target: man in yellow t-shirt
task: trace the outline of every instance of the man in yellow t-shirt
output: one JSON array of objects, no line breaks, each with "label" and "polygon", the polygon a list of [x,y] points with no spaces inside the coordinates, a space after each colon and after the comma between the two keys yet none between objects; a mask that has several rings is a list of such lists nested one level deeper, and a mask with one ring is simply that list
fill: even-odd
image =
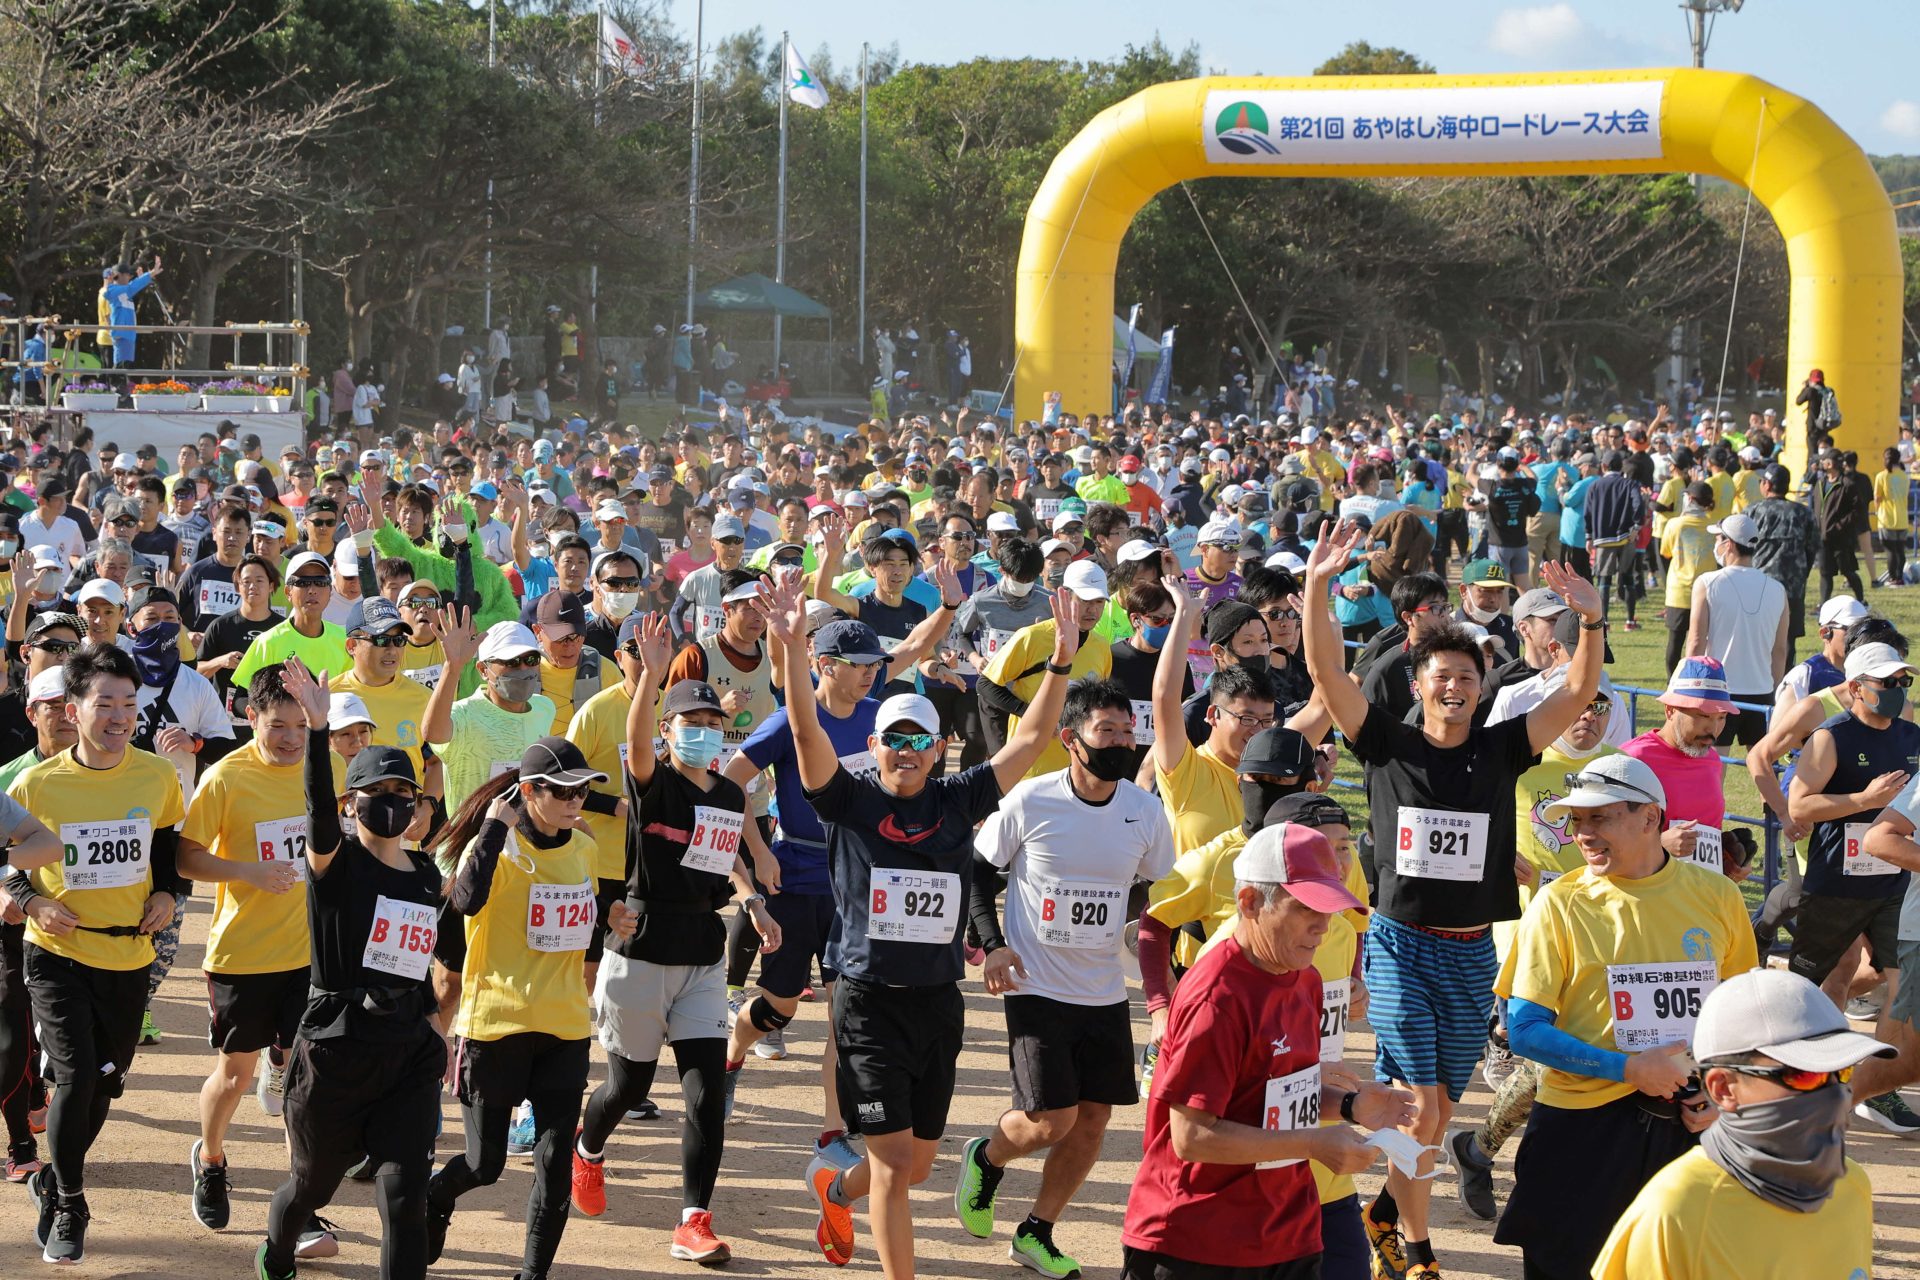
[{"label": "man in yellow t-shirt", "polygon": [[1548,1275],[1586,1275],[1618,1216],[1659,1168],[1686,1151],[1712,1117],[1698,1091],[1687,1054],[1702,1001],[1719,983],[1757,965],[1755,940],[1740,893],[1724,875],[1668,855],[1661,845],[1668,800],[1658,777],[1644,762],[1623,754],[1586,762],[1569,793],[1543,811],[1548,823],[1566,822],[1586,865],[1555,880],[1530,906],[1493,988],[1504,1001],[1511,1049],[1545,1068],[1515,1163],[1515,1187],[1494,1235],[1496,1242],[1521,1248],[1527,1266]]},{"label": "man in yellow t-shirt", "polygon": [[1717,537],[1707,530],[1714,520],[1710,514],[1714,499],[1712,488],[1706,482],[1695,482],[1685,488],[1681,513],[1669,519],[1659,539],[1660,554],[1670,562],[1667,570],[1664,615],[1669,634],[1666,649],[1666,667],[1670,671],[1679,664],[1691,622],[1692,589],[1696,578],[1718,568],[1714,553]]},{"label": "man in yellow t-shirt", "polygon": [[1873,1265],[1872,1197],[1867,1171],[1844,1152],[1844,1131],[1854,1094],[1846,1075],[1866,1058],[1892,1056],[1895,1048],[1851,1029],[1845,1016],[1811,982],[1783,970],[1760,969],[1726,980],[1705,999],[1693,1039],[1706,1094],[1720,1114],[1699,1145],[1655,1174],[1616,1222],[1591,1273],[1598,1280],[1712,1280],[1736,1276],[1757,1280],[1794,1280],[1815,1276],[1865,1280]]},{"label": "man in yellow t-shirt", "polygon": [[[1056,627],[1050,618],[1019,630],[996,654],[980,677],[976,691],[985,703],[1013,701],[1023,710],[1036,697],[1054,648]],[[1073,593],[1082,639],[1070,668],[1069,680],[1108,678],[1112,667],[1112,650],[1108,644],[1084,642],[1100,623],[1109,595],[1106,572],[1088,559],[1069,564],[1062,586]],[[1024,776],[1032,778],[1064,769],[1069,764],[1065,748],[1056,736],[1050,736],[1044,749]],[[1018,731],[1020,714],[1011,713],[1006,734],[1010,738]]]},{"label": "man in yellow t-shirt", "polygon": [[[423,748],[430,742],[449,742],[458,681],[441,681],[433,691],[399,675],[412,629],[393,602],[375,594],[356,602],[345,623],[351,670],[332,683],[332,693],[352,693],[361,698],[375,722],[370,745],[396,747],[406,751],[424,777]],[[469,615],[455,618],[456,608],[442,617],[440,629],[448,667],[458,673],[473,658],[478,646]]]},{"label": "man in yellow t-shirt", "polygon": [[69,715],[79,728],[75,746],[21,773],[8,793],[58,838],[11,850],[9,862],[25,875],[10,875],[7,889],[27,915],[23,971],[49,1083],[57,1087],[47,1132],[53,1159],[29,1181],[39,1214],[36,1233],[49,1262],[76,1263],[82,1259],[89,1214],[85,1191],[85,1159],[113,1098],[120,1097],[141,1029],[154,950],[150,936],[172,920],[176,902],[188,887],[177,872],[178,829],[185,812],[179,780],[170,761],[130,745],[137,722],[138,672],[126,651],[105,646],[83,650],[65,663]]},{"label": "man in yellow t-shirt", "polygon": [[269,1116],[281,1114],[286,1053],[292,1046],[308,998],[310,941],[307,912],[305,850],[308,826],[303,780],[307,724],[299,703],[286,689],[282,664],[259,671],[248,686],[247,719],[254,732],[250,743],[215,764],[200,781],[182,827],[179,863],[183,876],[217,885],[203,964],[207,976],[211,1039],[219,1059],[201,1089],[201,1132],[190,1153],[194,1217],[204,1226],[217,1231],[228,1225],[230,1192],[224,1138],[240,1100],[253,1084],[260,1051],[270,1053],[258,1097]]}]

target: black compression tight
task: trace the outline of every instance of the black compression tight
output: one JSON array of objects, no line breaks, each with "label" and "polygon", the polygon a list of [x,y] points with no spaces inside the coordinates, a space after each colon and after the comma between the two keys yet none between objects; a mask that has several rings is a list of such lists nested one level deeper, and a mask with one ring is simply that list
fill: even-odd
[{"label": "black compression tight", "polygon": [[40,1104],[44,1095],[36,1071],[30,1002],[23,979],[23,926],[0,926],[0,945],[6,953],[0,968],[6,987],[0,994],[0,1116],[4,1121],[9,1147],[21,1148],[34,1142],[29,1123],[29,1112]]},{"label": "black compression tight", "polygon": [[[682,1131],[683,1208],[708,1209],[717,1177],[724,1145],[724,1078],[726,1041],[717,1037],[671,1043],[685,1104]],[[649,1095],[658,1061],[638,1062],[609,1053],[608,1080],[591,1095],[586,1107],[579,1143],[587,1151],[600,1151],[625,1113]]]},{"label": "black compression tight", "polygon": [[83,1193],[86,1156],[104,1126],[113,1099],[93,1078],[70,1082],[62,1081],[54,1092],[50,1105],[47,1132],[56,1179],[62,1192],[68,1196]]},{"label": "black compression tight", "polygon": [[[405,1162],[388,1161],[379,1165],[374,1177],[375,1200],[382,1226],[380,1280],[413,1280],[426,1275],[425,1244],[426,1167],[429,1157],[423,1154],[422,1158]],[[324,1167],[295,1165],[290,1178],[277,1191],[270,1204],[267,1267],[275,1274],[285,1274],[295,1269],[293,1246],[313,1215],[330,1201],[349,1166],[359,1158],[352,1156],[330,1161]]]},{"label": "black compression tight", "polygon": [[[523,1275],[544,1276],[551,1267],[562,1238],[569,1208],[573,1134],[581,1113],[579,1088],[539,1092],[529,1097],[535,1123],[534,1176],[527,1207]],[[507,1157],[507,1145],[514,1104],[480,1103],[463,1107],[467,1151],[452,1157],[432,1179],[428,1188],[429,1205],[436,1211],[450,1214],[458,1197],[475,1187],[491,1185],[501,1176]]]}]

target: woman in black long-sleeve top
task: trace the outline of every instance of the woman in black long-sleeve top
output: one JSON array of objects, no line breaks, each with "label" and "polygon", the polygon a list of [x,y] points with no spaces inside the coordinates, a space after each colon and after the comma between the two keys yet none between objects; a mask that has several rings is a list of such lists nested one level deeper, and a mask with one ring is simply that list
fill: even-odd
[{"label": "woman in black long-sleeve top", "polygon": [[[308,899],[312,946],[310,998],[286,1072],[285,1116],[293,1173],[273,1199],[257,1273],[277,1279],[294,1275],[294,1244],[312,1214],[328,1202],[349,1167],[366,1155],[374,1168],[377,1200],[385,1230],[380,1273],[383,1280],[416,1280],[426,1274],[426,1195],[446,1054],[428,978],[441,897],[441,876],[429,858],[407,852],[403,841],[417,814],[418,781],[405,751],[370,746],[356,755],[346,775],[346,796],[335,796],[327,728],[329,693],[296,659],[288,662],[286,686],[301,702],[309,722],[306,786],[309,816]],[[342,800],[352,806],[354,833],[342,832]]]}]

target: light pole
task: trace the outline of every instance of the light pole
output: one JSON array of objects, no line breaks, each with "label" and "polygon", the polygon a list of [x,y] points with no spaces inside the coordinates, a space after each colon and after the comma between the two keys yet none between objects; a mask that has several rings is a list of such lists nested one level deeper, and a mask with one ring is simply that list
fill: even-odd
[{"label": "light pole", "polygon": [[[1693,67],[1704,68],[1706,52],[1712,33],[1713,21],[1719,14],[1739,12],[1745,0],[1682,0],[1680,6],[1686,16]],[[1698,325],[1676,325],[1671,336],[1670,379],[1676,387],[1685,387],[1688,361],[1697,357],[1699,342]],[[1695,172],[1690,178],[1697,199],[1705,188],[1703,176]]]},{"label": "light pole", "polygon": [[[486,244],[484,256],[484,284],[483,327],[490,331],[493,290],[493,257],[492,236],[494,181],[489,174],[486,185]],[[467,0],[471,9],[478,10],[484,2],[488,17],[488,55],[487,66],[491,72],[497,65],[497,23],[496,0]]]}]

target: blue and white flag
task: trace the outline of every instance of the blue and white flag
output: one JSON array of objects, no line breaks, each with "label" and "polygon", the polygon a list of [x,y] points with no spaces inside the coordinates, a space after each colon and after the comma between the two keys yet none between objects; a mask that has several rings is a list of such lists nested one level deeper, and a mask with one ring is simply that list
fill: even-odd
[{"label": "blue and white flag", "polygon": [[1143,398],[1143,403],[1147,405],[1166,405],[1170,391],[1175,327],[1169,327],[1163,331],[1160,343],[1160,358],[1152,380]]}]

